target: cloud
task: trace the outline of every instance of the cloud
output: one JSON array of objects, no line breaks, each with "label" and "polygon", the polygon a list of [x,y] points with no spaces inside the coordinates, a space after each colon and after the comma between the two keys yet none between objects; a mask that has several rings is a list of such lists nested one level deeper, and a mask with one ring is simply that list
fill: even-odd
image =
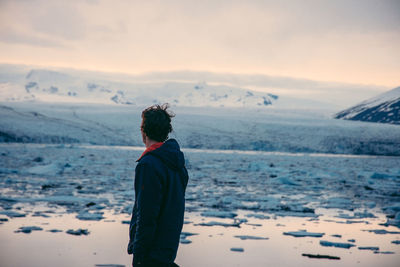
[{"label": "cloud", "polygon": [[[19,43],[32,47],[30,60],[41,59],[44,50],[38,51],[39,46],[54,48],[52,56],[57,56],[58,65],[65,61],[65,66],[79,65],[83,67],[98,68],[130,72],[188,69],[243,73],[265,73],[314,79],[387,84],[394,85],[398,80],[396,75],[400,70],[400,50],[396,47],[400,40],[400,2],[396,0],[326,0],[290,1],[254,0],[250,1],[228,0],[214,1],[172,0],[168,1],[106,0],[67,1],[55,0],[10,1],[4,0],[0,2],[0,39],[4,44]],[[2,46],[4,60],[12,60],[23,56],[13,47]],[[75,51],[66,53],[62,47],[67,47]],[[60,47],[57,55],[56,46]]]}]

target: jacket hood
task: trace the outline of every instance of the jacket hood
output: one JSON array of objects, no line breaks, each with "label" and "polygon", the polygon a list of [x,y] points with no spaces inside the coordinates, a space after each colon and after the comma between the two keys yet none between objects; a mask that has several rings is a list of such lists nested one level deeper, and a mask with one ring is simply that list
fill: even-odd
[{"label": "jacket hood", "polygon": [[144,157],[147,155],[152,155],[158,158],[164,162],[168,167],[174,170],[178,170],[183,168],[185,163],[184,155],[181,151],[179,145],[175,139],[168,139],[163,145],[155,150],[148,152]]}]

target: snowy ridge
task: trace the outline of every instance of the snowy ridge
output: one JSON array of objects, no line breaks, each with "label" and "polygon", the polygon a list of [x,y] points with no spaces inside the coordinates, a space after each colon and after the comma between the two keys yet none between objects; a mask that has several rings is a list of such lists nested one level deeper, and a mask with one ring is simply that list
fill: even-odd
[{"label": "snowy ridge", "polygon": [[400,124],[400,86],[387,92],[365,101],[355,106],[340,112],[335,115],[335,118],[339,119],[354,120],[385,123],[396,124]]},{"label": "snowy ridge", "polygon": [[[400,128],[394,125],[384,124],[376,124],[328,119],[308,116],[292,112],[288,114],[272,109],[248,110],[244,109],[203,107],[195,108],[174,107],[172,110],[177,114],[173,121],[174,132],[170,136],[177,139],[184,148],[231,150],[273,151],[303,153],[367,154],[372,155],[387,155],[400,156]],[[118,145],[139,146],[143,144],[139,129],[141,121],[141,114],[142,108],[130,105],[77,104],[36,102],[9,102],[0,104],[0,142],[45,143],[75,143],[99,145]]]},{"label": "snowy ridge", "polygon": [[211,85],[204,82],[195,83],[191,82],[126,82],[98,78],[96,79],[83,75],[66,73],[43,69],[32,69],[23,76],[20,74],[19,79],[11,78],[7,79],[7,74],[0,80],[0,101],[24,101],[28,100],[33,101],[83,103],[117,104],[143,106],[153,103],[162,103],[167,102],[175,106],[184,106],[199,107],[203,106],[220,107],[250,107],[257,108],[271,105],[278,99],[277,95],[249,90],[232,86],[218,85]]}]

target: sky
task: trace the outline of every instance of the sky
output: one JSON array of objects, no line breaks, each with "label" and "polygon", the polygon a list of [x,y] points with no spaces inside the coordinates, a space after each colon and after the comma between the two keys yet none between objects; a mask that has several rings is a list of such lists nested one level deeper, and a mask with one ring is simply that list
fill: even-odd
[{"label": "sky", "polygon": [[185,1],[86,0],[62,0],[0,0],[0,63],[26,64],[129,73],[135,74],[156,71],[175,71],[184,70],[247,74],[259,74],[359,84],[376,85],[392,88],[400,85],[400,0],[356,0],[260,1],[250,0],[246,1],[190,0]]}]

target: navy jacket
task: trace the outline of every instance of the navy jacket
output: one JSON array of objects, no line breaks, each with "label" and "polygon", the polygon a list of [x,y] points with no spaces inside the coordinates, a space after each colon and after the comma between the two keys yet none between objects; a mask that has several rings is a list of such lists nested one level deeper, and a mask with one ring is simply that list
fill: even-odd
[{"label": "navy jacket", "polygon": [[135,261],[142,261],[143,259],[150,258],[162,262],[171,263],[175,260],[178,248],[184,218],[185,202],[185,192],[189,177],[186,169],[184,155],[181,151],[177,141],[173,139],[169,139],[162,146],[155,150],[149,152],[139,159],[135,171],[135,201],[130,226],[130,240],[128,246],[128,254],[134,254]]}]

